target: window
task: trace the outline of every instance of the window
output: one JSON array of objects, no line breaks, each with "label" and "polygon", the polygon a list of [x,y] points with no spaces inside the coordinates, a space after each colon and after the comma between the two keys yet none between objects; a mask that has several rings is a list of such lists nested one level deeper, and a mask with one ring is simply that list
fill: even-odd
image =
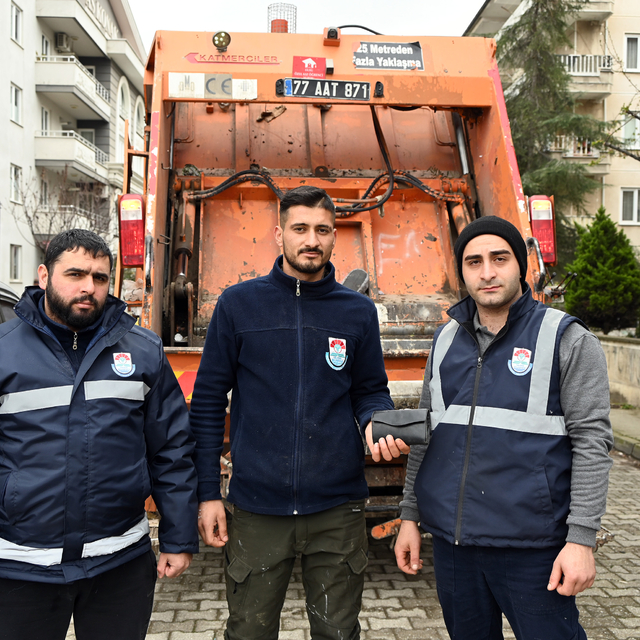
[{"label": "window", "polygon": [[51,50],[49,38],[43,34],[42,33],[41,40],[41,56],[44,57],[48,57],[50,54],[50,48]]},{"label": "window", "polygon": [[22,264],[22,249],[21,245],[15,245],[11,244],[10,247],[10,281],[20,281],[22,278],[21,268]]},{"label": "window", "polygon": [[14,202],[21,203],[21,182],[22,172],[21,168],[15,165],[10,165],[10,199]]},{"label": "window", "polygon": [[16,4],[12,3],[11,6],[11,38],[17,43],[21,44],[22,40],[22,11]]},{"label": "window", "polygon": [[640,148],[640,120],[634,117],[629,117],[626,121],[623,128],[623,137],[626,145],[630,148],[635,149]]},{"label": "window", "polygon": [[91,129],[78,129],[78,133],[85,139],[90,143],[95,146],[95,130]]},{"label": "window", "polygon": [[48,183],[43,177],[40,181],[40,207],[48,207]]},{"label": "window", "polygon": [[95,65],[85,65],[85,68],[94,78],[96,74],[96,69]]},{"label": "window", "polygon": [[640,35],[625,35],[625,70],[630,71],[640,71],[639,43],[640,39]]},{"label": "window", "polygon": [[41,130],[44,135],[49,131],[50,127],[50,113],[48,109],[41,107]]},{"label": "window", "polygon": [[621,223],[640,223],[640,199],[639,197],[640,189],[622,189],[622,210]]},{"label": "window", "polygon": [[22,90],[20,88],[12,84],[11,85],[10,93],[11,107],[10,116],[13,121],[21,125]]}]

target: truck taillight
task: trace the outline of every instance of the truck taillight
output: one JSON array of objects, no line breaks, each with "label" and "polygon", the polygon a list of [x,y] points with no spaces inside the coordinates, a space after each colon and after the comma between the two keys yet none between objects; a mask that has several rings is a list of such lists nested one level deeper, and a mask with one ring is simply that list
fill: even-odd
[{"label": "truck taillight", "polygon": [[120,231],[120,248],[122,263],[124,267],[142,267],[144,264],[144,201],[141,195],[126,194],[120,197],[119,211]]},{"label": "truck taillight", "polygon": [[555,224],[552,198],[541,195],[537,195],[529,197],[529,210],[533,235],[538,239],[544,262],[550,265],[554,265],[557,260]]}]

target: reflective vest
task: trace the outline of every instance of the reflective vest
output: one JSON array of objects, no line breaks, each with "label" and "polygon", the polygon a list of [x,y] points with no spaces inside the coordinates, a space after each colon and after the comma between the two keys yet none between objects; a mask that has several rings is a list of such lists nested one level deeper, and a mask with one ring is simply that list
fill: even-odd
[{"label": "reflective vest", "polygon": [[539,548],[563,544],[567,533],[566,519],[569,511],[572,453],[560,401],[558,346],[566,327],[577,319],[535,301],[528,290],[511,308],[507,323],[481,358],[473,324],[476,306],[469,297],[450,309],[451,321],[436,333],[431,360],[432,372],[430,381],[432,438],[415,482],[415,488],[422,527],[454,544],[485,546]]}]

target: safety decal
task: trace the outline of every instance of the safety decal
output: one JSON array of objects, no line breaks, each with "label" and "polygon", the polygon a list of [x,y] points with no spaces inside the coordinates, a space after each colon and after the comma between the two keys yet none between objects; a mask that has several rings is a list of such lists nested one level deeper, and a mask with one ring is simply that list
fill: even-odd
[{"label": "safety decal", "polygon": [[114,364],[111,365],[114,372],[121,377],[130,377],[135,371],[135,364],[133,364],[130,353],[121,352],[119,353],[113,353]]},{"label": "safety decal", "polygon": [[339,370],[343,369],[348,358],[347,353],[346,340],[338,338],[329,337],[329,350],[326,354],[326,360],[330,367],[335,370]]},{"label": "safety decal", "polygon": [[514,348],[513,352],[512,359],[508,361],[508,367],[511,373],[517,376],[523,376],[529,373],[532,369],[531,358],[532,353],[530,350],[523,348]]},{"label": "safety decal", "polygon": [[384,69],[424,71],[424,63],[422,49],[419,42],[409,43],[367,42],[362,41],[354,44],[353,64],[356,69]]}]

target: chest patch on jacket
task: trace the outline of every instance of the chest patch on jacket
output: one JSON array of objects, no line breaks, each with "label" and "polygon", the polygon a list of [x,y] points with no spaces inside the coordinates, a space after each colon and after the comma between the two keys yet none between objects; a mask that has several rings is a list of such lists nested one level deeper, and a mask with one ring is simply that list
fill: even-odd
[{"label": "chest patch on jacket", "polygon": [[508,361],[508,367],[511,373],[517,376],[523,376],[530,372],[532,368],[531,359],[532,352],[528,349],[515,347],[513,351],[512,359]]},{"label": "chest patch on jacket", "polygon": [[335,370],[340,370],[344,368],[348,357],[346,351],[347,351],[346,340],[344,339],[330,337],[328,338],[329,344],[329,350],[326,354],[326,360],[330,367]]},{"label": "chest patch on jacket", "polygon": [[135,372],[135,365],[132,361],[131,354],[124,352],[120,352],[118,353],[113,353],[114,364],[112,366],[113,371],[118,375],[122,377],[129,377]]}]

